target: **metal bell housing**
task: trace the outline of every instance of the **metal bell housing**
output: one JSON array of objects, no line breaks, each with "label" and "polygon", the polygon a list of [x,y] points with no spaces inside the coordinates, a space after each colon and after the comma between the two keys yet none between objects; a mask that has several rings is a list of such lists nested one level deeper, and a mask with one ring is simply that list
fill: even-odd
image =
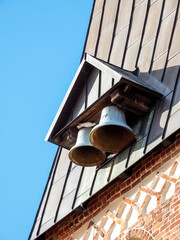
[{"label": "metal bell housing", "polygon": [[69,157],[71,161],[78,165],[85,166],[94,166],[98,165],[104,161],[106,157],[105,153],[98,149],[97,149],[90,143],[89,138],[89,134],[92,129],[93,128],[81,128],[78,132],[77,140],[75,145],[71,148],[69,153]]},{"label": "metal bell housing", "polygon": [[124,112],[117,107],[112,105],[113,106],[108,106],[103,109],[101,113],[101,116],[99,124],[95,126],[92,130],[90,134],[90,140],[93,145],[97,148],[103,151],[107,152],[116,153],[122,150],[126,147],[132,142],[134,141],[135,137],[132,129],[127,125],[125,117]]}]

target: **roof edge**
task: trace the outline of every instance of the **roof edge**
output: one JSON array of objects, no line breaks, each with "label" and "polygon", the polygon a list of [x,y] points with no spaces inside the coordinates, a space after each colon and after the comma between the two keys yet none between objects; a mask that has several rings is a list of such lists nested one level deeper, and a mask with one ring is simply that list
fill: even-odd
[{"label": "roof edge", "polygon": [[[106,72],[111,75],[111,77],[119,81],[123,78],[127,81],[128,81],[137,86],[137,85],[142,88],[145,88],[154,93],[157,97],[161,97],[162,93],[159,92],[148,83],[136,75],[133,72],[125,70],[113,65],[96,58],[88,54],[85,54],[75,75],[65,96],[62,102],[52,123],[45,138],[45,141],[48,141],[53,143],[53,139],[52,138],[57,134],[53,132],[57,130],[54,129],[56,128],[60,118],[64,116],[63,112],[67,111],[68,106],[67,104],[71,96],[72,98],[74,94],[75,94],[77,90],[76,88],[77,84],[84,84],[85,80],[84,79],[84,74],[87,73],[87,66],[89,68],[88,69],[95,68],[103,72]],[[58,129],[57,132],[59,131]]]},{"label": "roof edge", "polygon": [[80,72],[83,67],[83,66],[86,61],[84,57],[83,60],[82,60],[78,69],[69,87],[67,92],[66,93],[64,98],[59,108],[51,125],[48,131],[44,140],[47,141],[49,141],[50,140],[52,131],[58,119],[63,108],[65,104],[68,99],[72,89],[76,81],[77,77],[78,76]]}]

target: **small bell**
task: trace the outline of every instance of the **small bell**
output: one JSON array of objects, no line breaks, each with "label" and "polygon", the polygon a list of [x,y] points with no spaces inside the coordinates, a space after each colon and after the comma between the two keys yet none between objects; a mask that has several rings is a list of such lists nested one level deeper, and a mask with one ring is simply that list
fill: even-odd
[{"label": "small bell", "polygon": [[96,166],[100,164],[104,161],[106,157],[105,153],[100,150],[96,148],[90,143],[89,138],[89,134],[92,129],[92,127],[87,127],[89,128],[84,127],[79,130],[78,133],[76,144],[71,148],[69,153],[69,157],[75,164],[88,167],[91,166]]},{"label": "small bell", "polygon": [[124,112],[117,107],[112,105],[113,106],[108,106],[103,109],[101,115],[100,121],[98,125],[95,126],[92,130],[90,134],[90,142],[97,148],[103,151],[108,152],[116,153],[122,150],[135,140],[135,136],[132,129],[127,125],[125,118]]}]

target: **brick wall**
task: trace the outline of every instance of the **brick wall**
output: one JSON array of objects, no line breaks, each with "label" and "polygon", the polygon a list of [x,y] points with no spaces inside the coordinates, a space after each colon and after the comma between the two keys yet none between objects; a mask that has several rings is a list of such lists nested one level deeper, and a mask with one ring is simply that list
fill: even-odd
[{"label": "brick wall", "polygon": [[132,170],[132,176],[125,180],[116,179],[90,199],[87,209],[80,213],[73,212],[47,231],[44,236],[45,240],[76,239],[94,239],[119,239],[123,240],[127,239],[138,240],[136,239],[173,240],[180,240],[180,211],[179,209],[180,197],[180,133],[176,133],[174,142],[167,146],[162,145],[158,147],[137,163],[135,165]]}]

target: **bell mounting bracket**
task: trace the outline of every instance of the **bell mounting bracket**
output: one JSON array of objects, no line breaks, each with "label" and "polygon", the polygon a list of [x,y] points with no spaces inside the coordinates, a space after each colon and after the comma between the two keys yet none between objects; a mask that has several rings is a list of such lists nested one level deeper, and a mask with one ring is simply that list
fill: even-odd
[{"label": "bell mounting bracket", "polygon": [[160,94],[145,87],[130,81],[129,79],[121,78],[119,82],[117,83],[91,105],[83,112],[69,123],[62,128],[53,138],[54,143],[68,149],[75,145],[78,130],[77,126],[82,123],[89,122],[98,124],[100,117],[102,109],[107,106],[113,104],[124,110],[126,112],[134,114],[135,117],[142,117],[148,113],[149,113],[153,106],[155,102],[160,96]]}]

